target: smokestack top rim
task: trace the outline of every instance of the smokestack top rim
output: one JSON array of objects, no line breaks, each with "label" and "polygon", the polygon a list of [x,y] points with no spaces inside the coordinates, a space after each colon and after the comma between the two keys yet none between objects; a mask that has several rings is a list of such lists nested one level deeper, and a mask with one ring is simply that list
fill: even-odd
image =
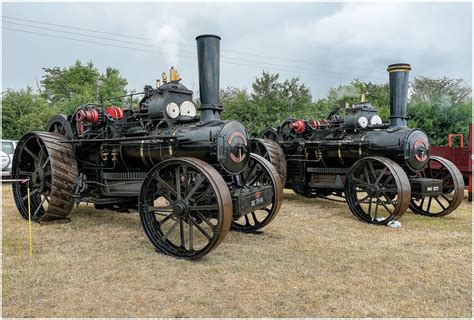
[{"label": "smokestack top rim", "polygon": [[220,40],[221,40],[221,37],[217,35],[211,34],[202,34],[204,35],[200,35],[196,37],[196,41],[197,40],[201,38],[208,37],[216,38]]},{"label": "smokestack top rim", "polygon": [[407,72],[411,70],[411,65],[407,63],[395,63],[397,64],[392,64],[388,66],[387,70],[389,73],[392,72],[403,71]]}]

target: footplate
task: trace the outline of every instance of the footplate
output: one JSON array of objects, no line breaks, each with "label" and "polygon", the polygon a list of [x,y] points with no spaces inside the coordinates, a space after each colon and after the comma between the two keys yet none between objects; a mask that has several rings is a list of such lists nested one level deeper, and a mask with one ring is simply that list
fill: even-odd
[{"label": "footplate", "polygon": [[420,196],[418,197],[427,196],[437,196],[442,193],[443,185],[443,181],[439,179],[423,178],[414,178],[410,180],[411,186],[412,196]]},{"label": "footplate", "polygon": [[253,211],[269,206],[272,202],[273,195],[273,191],[272,187],[267,185],[259,187],[256,186],[239,189],[234,190],[231,194],[233,206],[233,213],[234,217],[239,217],[247,214]]}]

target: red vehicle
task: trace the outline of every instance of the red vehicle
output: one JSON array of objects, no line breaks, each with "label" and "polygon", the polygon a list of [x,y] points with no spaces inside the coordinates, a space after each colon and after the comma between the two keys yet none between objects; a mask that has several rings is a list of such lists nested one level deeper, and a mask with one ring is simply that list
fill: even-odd
[{"label": "red vehicle", "polygon": [[[465,184],[468,186],[468,201],[472,201],[472,136],[473,125],[471,123],[469,126],[469,142],[468,146],[465,146],[464,141],[464,134],[448,134],[448,146],[432,146],[431,151],[431,155],[439,156],[449,160],[455,164],[461,172],[463,176]],[[453,146],[453,138],[459,137],[459,146]]]}]

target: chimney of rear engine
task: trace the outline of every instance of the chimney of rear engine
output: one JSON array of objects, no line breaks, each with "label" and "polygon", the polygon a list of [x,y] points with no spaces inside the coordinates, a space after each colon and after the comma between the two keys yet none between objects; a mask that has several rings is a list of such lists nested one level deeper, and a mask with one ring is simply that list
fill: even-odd
[{"label": "chimney of rear engine", "polygon": [[387,70],[389,73],[390,97],[390,127],[406,127],[407,113],[408,87],[409,79],[409,72],[411,69],[411,65],[404,63],[400,63],[394,64],[388,66]]}]

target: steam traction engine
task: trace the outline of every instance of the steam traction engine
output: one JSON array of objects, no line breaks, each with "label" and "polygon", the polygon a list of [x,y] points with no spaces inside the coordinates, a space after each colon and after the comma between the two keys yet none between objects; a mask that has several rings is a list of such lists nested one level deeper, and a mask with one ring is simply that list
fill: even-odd
[{"label": "steam traction engine", "polygon": [[[408,86],[408,75],[411,68],[409,64],[395,64],[388,67],[390,83],[390,123],[384,124],[374,107],[369,103],[363,102],[350,108],[346,107],[346,115],[341,115],[340,110],[333,111],[326,120],[300,120],[292,118],[286,119],[278,129],[268,128],[262,134],[262,139],[253,140],[253,150],[270,160],[286,180],[286,187],[306,197],[326,197],[330,195],[343,196],[354,214],[363,221],[376,224],[385,224],[402,216],[408,208],[418,214],[430,216],[443,216],[449,214],[459,206],[463,198],[464,192],[463,178],[459,170],[449,161],[443,158],[430,155],[430,145],[427,135],[421,130],[406,127],[406,113]],[[287,164],[281,163],[285,157]]]},{"label": "steam traction engine", "polygon": [[[13,173],[14,179],[30,179],[32,220],[39,222],[66,218],[75,204],[82,202],[94,203],[96,208],[120,211],[138,210],[143,227],[149,239],[159,251],[176,257],[198,258],[208,253],[223,240],[229,229],[245,232],[252,232],[266,226],[279,211],[282,199],[282,186],[277,172],[267,160],[251,152],[246,129],[238,121],[221,121],[220,114],[222,108],[219,104],[219,53],[220,37],[212,35],[197,36],[201,108],[199,118],[189,90],[181,82],[178,74],[172,67],[169,81],[163,76],[163,84],[155,89],[146,85],[138,110],[124,109],[93,104],[82,105],[70,116],[57,115],[50,119],[45,132],[31,132],[22,137],[14,154]],[[22,216],[28,218],[28,197],[26,184],[13,183],[13,191],[16,204]]]}]

